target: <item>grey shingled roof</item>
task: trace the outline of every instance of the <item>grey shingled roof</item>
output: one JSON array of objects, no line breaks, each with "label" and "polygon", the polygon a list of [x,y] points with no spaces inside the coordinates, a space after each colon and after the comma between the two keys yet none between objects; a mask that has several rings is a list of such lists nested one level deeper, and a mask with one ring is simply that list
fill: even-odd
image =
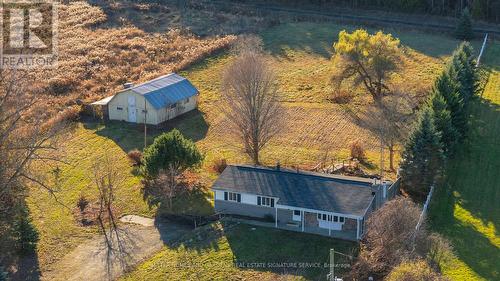
[{"label": "grey shingled roof", "polygon": [[277,204],[310,209],[340,213],[348,215],[363,216],[373,197],[371,188],[372,184],[371,179],[331,175],[301,171],[297,172],[293,170],[283,169],[278,170],[268,168],[248,166],[233,166],[231,165],[226,168],[213,185],[214,190],[215,189],[246,193],[279,198]]},{"label": "grey shingled roof", "polygon": [[175,73],[171,73],[132,87],[127,89],[122,90],[122,92],[130,90],[138,94],[143,95],[154,108],[159,109],[198,94],[198,90],[193,86],[189,80]]}]

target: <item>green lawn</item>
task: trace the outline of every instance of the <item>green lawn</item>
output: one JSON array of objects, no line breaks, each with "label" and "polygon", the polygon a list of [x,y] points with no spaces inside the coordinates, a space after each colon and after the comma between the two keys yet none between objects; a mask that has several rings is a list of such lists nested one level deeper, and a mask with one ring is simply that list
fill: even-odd
[{"label": "green lawn", "polygon": [[489,82],[480,101],[475,102],[471,107],[471,131],[470,138],[460,151],[456,158],[449,163],[447,171],[447,179],[444,186],[440,186],[432,204],[430,216],[433,228],[451,240],[456,257],[449,263],[443,265],[444,274],[454,280],[500,280],[500,142],[500,44],[496,43],[489,46],[484,61],[492,71]]},{"label": "green lawn", "polygon": [[[328,271],[329,249],[333,247],[337,251],[349,254],[355,253],[357,249],[354,243],[337,240],[319,236],[251,226],[243,224],[239,225],[223,223],[216,223],[197,230],[192,234],[184,238],[182,243],[168,246],[120,280],[124,281],[141,280],[275,280],[279,277],[275,274],[287,274],[299,280],[325,280]],[[346,265],[348,261],[336,256],[338,264]],[[338,272],[340,273],[344,270],[339,267]]]}]

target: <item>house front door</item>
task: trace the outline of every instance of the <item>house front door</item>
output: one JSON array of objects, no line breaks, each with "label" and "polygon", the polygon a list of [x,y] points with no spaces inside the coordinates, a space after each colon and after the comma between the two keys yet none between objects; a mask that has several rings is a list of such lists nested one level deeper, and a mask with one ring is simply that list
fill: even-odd
[{"label": "house front door", "polygon": [[136,109],[136,105],[135,96],[128,96],[128,121],[131,122],[135,123],[137,122]]}]

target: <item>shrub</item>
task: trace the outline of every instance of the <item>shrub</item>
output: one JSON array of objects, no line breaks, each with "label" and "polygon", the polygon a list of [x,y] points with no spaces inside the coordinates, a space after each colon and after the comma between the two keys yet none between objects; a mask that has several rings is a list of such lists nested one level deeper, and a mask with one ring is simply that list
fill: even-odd
[{"label": "shrub", "polygon": [[219,174],[223,172],[227,166],[227,162],[226,159],[216,159],[218,160],[214,160],[212,167],[215,172],[219,173]]},{"label": "shrub", "polygon": [[359,140],[355,140],[357,141],[352,142],[350,146],[350,154],[351,158],[357,159],[361,161],[364,160],[365,160],[366,156],[365,154],[365,150],[362,144]]},{"label": "shrub", "polygon": [[191,167],[199,166],[203,160],[203,155],[198,150],[193,141],[186,138],[176,129],[155,138],[153,144],[146,148],[143,158],[142,172],[149,180],[157,176],[160,170],[165,169],[173,169],[180,173]]},{"label": "shrub", "polygon": [[469,40],[473,39],[472,23],[471,16],[467,7],[462,12],[462,14],[460,18],[456,27],[455,34],[456,38],[461,40],[465,40],[469,41]]},{"label": "shrub", "polygon": [[[334,90],[332,94],[331,101],[334,103],[341,104],[345,104],[349,103],[352,99],[353,98],[353,94],[351,91],[340,89],[336,89],[338,90]],[[337,86],[340,87],[340,85]]]},{"label": "shrub", "polygon": [[450,242],[445,238],[441,234],[434,233],[429,236],[429,249],[427,257],[428,257],[431,263],[437,266],[446,263],[452,259],[454,255],[453,252],[453,248]]},{"label": "shrub", "polygon": [[143,156],[142,152],[137,149],[135,149],[128,152],[128,156],[134,166],[138,166],[142,165],[142,162]]},{"label": "shrub", "polygon": [[427,254],[427,232],[425,228],[425,223],[420,227],[419,231],[415,234],[415,227],[420,217],[421,210],[420,207],[407,198],[398,197],[390,201],[374,212],[366,222],[366,234],[360,245],[361,251],[358,258],[351,271],[348,279],[365,280],[371,275],[378,277],[382,277],[389,273],[394,267],[405,261],[423,257]]},{"label": "shrub", "polygon": [[82,214],[86,208],[89,204],[89,202],[86,197],[82,194],[79,198],[77,202],[77,206],[79,209]]},{"label": "shrub", "polygon": [[421,260],[416,260],[418,261],[404,262],[394,268],[389,274],[385,280],[390,281],[430,281],[445,280],[438,275],[425,261]]}]

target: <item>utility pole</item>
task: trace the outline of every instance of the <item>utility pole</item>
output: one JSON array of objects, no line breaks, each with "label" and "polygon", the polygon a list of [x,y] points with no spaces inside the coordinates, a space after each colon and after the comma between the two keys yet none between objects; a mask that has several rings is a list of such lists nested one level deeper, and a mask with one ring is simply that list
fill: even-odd
[{"label": "utility pole", "polygon": [[331,250],[330,248],[330,281],[335,281],[335,263],[335,261],[334,256],[335,252],[333,247]]},{"label": "utility pole", "polygon": [[146,149],[147,145],[147,114],[147,109],[146,107],[147,103],[145,97],[144,98],[144,149]]},{"label": "utility pole", "polygon": [[381,179],[380,179],[382,182],[384,175],[384,147],[383,134],[383,130],[381,130],[380,139],[380,175]]}]

